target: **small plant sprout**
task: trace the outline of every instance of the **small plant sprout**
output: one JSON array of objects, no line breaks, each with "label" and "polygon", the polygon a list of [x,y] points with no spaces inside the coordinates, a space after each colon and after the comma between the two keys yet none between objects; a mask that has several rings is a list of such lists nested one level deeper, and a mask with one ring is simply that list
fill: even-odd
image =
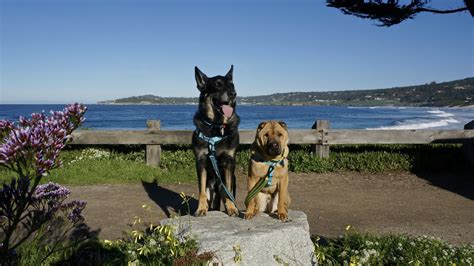
[{"label": "small plant sprout", "polygon": [[233,250],[235,253],[234,257],[234,261],[237,265],[238,264],[242,262],[242,252],[240,246],[241,245],[235,245],[234,247],[233,245]]},{"label": "small plant sprout", "polygon": [[180,192],[180,194],[179,194],[182,200],[181,204],[186,206],[187,210],[187,214],[190,214],[191,213],[190,209],[190,205],[189,202],[194,196],[194,195],[193,193],[191,197],[187,196],[184,192]]}]

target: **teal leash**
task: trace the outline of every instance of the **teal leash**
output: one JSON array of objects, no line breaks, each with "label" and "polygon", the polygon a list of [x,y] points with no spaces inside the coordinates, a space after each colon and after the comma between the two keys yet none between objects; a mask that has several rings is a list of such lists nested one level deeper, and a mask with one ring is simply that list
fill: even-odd
[{"label": "teal leash", "polygon": [[225,185],[223,181],[222,177],[218,168],[216,154],[216,145],[226,137],[220,136],[208,137],[203,134],[202,132],[197,129],[198,137],[208,143],[208,149],[209,153],[208,157],[210,160],[213,167],[213,169],[218,178],[220,188],[223,189],[227,196],[232,202],[237,209],[240,215],[240,211],[237,207],[237,205],[233,196]]}]

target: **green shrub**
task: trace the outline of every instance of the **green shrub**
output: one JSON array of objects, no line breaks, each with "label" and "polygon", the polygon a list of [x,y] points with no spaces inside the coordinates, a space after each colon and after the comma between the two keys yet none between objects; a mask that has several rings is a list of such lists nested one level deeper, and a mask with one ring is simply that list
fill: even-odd
[{"label": "green shrub", "polygon": [[191,149],[178,149],[174,150],[163,150],[162,153],[161,163],[160,167],[167,170],[173,170],[183,168],[190,168],[194,169],[195,165],[195,158],[193,153]]},{"label": "green shrub", "polygon": [[332,159],[331,158],[327,159],[320,158],[312,155],[306,150],[296,150],[292,151],[291,150],[288,158],[289,162],[289,170],[295,172],[311,172],[322,173],[334,171],[336,169]]},{"label": "green shrub", "polygon": [[329,157],[335,169],[340,170],[359,171],[380,172],[398,170],[410,170],[410,156],[406,154],[392,153],[384,151],[371,152],[367,152],[356,153],[344,152],[334,153]]},{"label": "green shrub", "polygon": [[403,235],[395,235],[375,236],[367,234],[358,233],[351,230],[343,236],[335,239],[327,239],[323,240],[318,237],[314,237],[313,241],[315,245],[315,253],[319,263],[323,265],[410,265],[472,265],[474,262],[474,245],[468,245],[460,247],[455,247],[439,239],[424,236],[420,237],[415,237]]},{"label": "green shrub", "polygon": [[[123,237],[114,241],[92,238],[69,249],[65,249],[61,252],[57,252],[41,263],[41,265],[206,265],[213,259],[214,255],[209,252],[197,255],[198,247],[197,242],[192,238],[184,235],[184,233],[176,232],[174,228],[166,225],[162,226],[158,226],[147,222],[143,222],[141,218],[135,217],[130,230],[125,232]],[[17,263],[20,265],[39,265],[39,260],[49,251],[42,246],[30,244],[19,250],[21,260]],[[141,206],[151,215],[151,208],[147,205]],[[183,199],[186,205],[189,198],[183,194]]]},{"label": "green shrub", "polygon": [[[124,232],[124,237],[115,241],[104,240],[103,245],[122,254],[120,257],[123,259],[122,264],[125,262],[129,265],[172,265],[177,262],[183,265],[194,265],[201,264],[206,265],[213,257],[213,253],[204,253],[197,256],[198,246],[196,240],[184,234],[184,232],[176,232],[174,227],[167,225],[157,225],[147,222],[143,222],[141,218],[135,217],[130,231]],[[151,215],[151,207],[147,205],[143,205],[144,210]],[[107,263],[108,259],[116,260],[112,258],[108,257],[102,262]],[[187,196],[183,195],[183,199],[186,204]],[[178,216],[177,219],[182,219]]]},{"label": "green shrub", "polygon": [[[64,166],[53,173],[51,177],[46,177],[44,181],[54,180],[66,184],[87,184],[136,182],[143,179],[148,180],[157,179],[160,183],[179,182],[188,182],[196,180],[194,155],[189,145],[182,145],[162,146],[161,167],[155,168],[145,165],[145,146],[130,146],[95,146],[78,148],[78,145],[65,151],[60,155],[64,162]],[[290,145],[289,170],[295,172],[307,172],[324,173],[338,171],[352,171],[381,173],[387,171],[411,171],[415,172],[424,171],[464,171],[468,169],[462,150],[462,145],[454,144],[432,144],[428,145],[332,145],[329,159],[313,156],[310,145]],[[250,155],[250,145],[241,145],[236,155],[237,169],[243,173],[247,172]],[[10,180],[12,175],[8,171],[0,170],[0,180]]]}]

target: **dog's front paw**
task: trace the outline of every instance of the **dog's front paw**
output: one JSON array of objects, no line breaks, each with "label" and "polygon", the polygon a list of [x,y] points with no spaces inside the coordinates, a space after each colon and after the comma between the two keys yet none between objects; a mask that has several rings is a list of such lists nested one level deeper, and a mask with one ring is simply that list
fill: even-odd
[{"label": "dog's front paw", "polygon": [[238,216],[239,214],[239,212],[237,208],[233,207],[229,208],[227,208],[227,214],[230,216],[235,217],[233,216]]},{"label": "dog's front paw", "polygon": [[253,212],[249,212],[247,211],[244,216],[245,219],[247,220],[252,219],[255,215],[255,213]]},{"label": "dog's front paw", "polygon": [[207,211],[209,210],[205,209],[199,209],[195,212],[195,216],[205,216],[207,215]]},{"label": "dog's front paw", "polygon": [[281,222],[286,222],[288,219],[288,213],[278,213],[278,216],[279,220],[283,221]]},{"label": "dog's front paw", "polygon": [[227,199],[225,203],[226,211],[226,213],[230,216],[237,216],[239,215],[239,211],[236,207],[233,202],[228,199]]}]

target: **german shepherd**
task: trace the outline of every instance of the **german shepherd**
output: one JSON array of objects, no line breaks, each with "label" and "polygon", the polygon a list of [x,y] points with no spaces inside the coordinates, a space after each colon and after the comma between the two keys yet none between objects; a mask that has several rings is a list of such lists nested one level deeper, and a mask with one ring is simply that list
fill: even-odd
[{"label": "german shepherd", "polygon": [[236,93],[233,82],[233,66],[232,66],[225,76],[208,77],[195,66],[195,78],[197,83],[197,87],[200,93],[198,110],[194,117],[194,122],[196,129],[193,134],[192,141],[193,149],[196,159],[196,166],[199,190],[199,201],[198,208],[196,212],[196,216],[203,216],[207,214],[208,209],[215,210],[220,210],[220,202],[223,201],[227,214],[231,216],[237,216],[239,212],[237,208],[221,187],[219,178],[216,174],[209,158],[209,148],[208,143],[205,138],[217,137],[222,138],[215,146],[218,169],[222,178],[222,182],[235,199],[236,189],[235,164],[235,152],[239,143],[238,127],[240,119],[236,112]]}]

